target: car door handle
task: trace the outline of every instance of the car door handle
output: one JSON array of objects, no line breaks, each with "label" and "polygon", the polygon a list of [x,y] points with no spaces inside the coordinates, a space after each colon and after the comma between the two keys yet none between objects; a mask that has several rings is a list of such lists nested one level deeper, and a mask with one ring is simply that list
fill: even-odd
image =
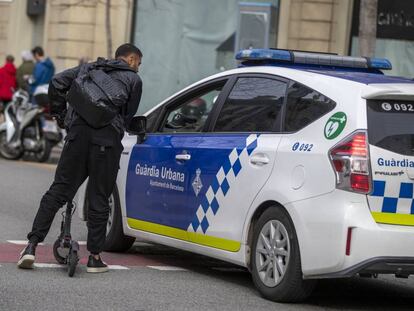
[{"label": "car door handle", "polygon": [[255,164],[253,165],[258,165],[260,166],[268,164],[270,161],[268,157],[264,154],[255,154],[257,155],[253,155],[250,159],[250,163]]},{"label": "car door handle", "polygon": [[191,155],[189,154],[177,154],[175,157],[176,160],[181,161],[187,161],[191,159]]}]

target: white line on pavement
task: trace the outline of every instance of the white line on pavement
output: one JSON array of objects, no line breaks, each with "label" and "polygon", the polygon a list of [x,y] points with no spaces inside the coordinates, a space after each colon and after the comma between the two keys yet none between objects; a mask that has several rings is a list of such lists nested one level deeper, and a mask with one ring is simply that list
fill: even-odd
[{"label": "white line on pavement", "polygon": [[[26,240],[7,240],[8,243],[19,245],[27,245],[28,241]],[[44,245],[44,243],[40,243],[37,245]]]},{"label": "white line on pavement", "polygon": [[[67,266],[65,265],[56,264],[50,263],[36,263],[33,265],[37,268],[64,268]],[[108,265],[108,268],[111,270],[129,270],[129,268],[124,266],[118,265]]]},{"label": "white line on pavement", "polygon": [[129,270],[129,268],[124,266],[118,265],[108,265],[108,268],[111,270]]},{"label": "white line on pavement", "polygon": [[[28,241],[26,240],[7,240],[8,243],[19,245],[27,245]],[[88,243],[85,241],[78,241],[78,244],[81,245],[85,245]],[[40,243],[37,245],[45,245],[44,243]]]},{"label": "white line on pavement", "polygon": [[37,268],[63,268],[66,266],[64,265],[57,264],[45,263],[36,263],[33,265]]},{"label": "white line on pavement", "polygon": [[149,268],[158,270],[163,271],[188,271],[188,270],[183,268],[172,266],[146,266]]}]

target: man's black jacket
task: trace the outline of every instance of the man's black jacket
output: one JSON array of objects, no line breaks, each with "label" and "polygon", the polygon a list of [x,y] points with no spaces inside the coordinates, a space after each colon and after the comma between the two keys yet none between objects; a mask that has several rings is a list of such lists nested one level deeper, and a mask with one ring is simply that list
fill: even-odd
[{"label": "man's black jacket", "polygon": [[[142,82],[140,78],[128,65],[124,60],[105,60],[99,57],[97,62],[81,65],[84,66],[91,66],[97,63],[101,64],[105,63],[112,68],[120,69],[109,71],[108,74],[114,79],[121,82],[124,87],[120,88],[118,92],[124,92],[122,97],[129,98],[123,110],[111,123],[120,133],[123,133],[133,116],[136,114],[142,93]],[[80,66],[63,71],[55,75],[49,85],[49,97],[51,104],[51,114],[62,116],[66,114],[65,121],[65,127],[69,130],[73,125],[80,124],[87,124],[73,109],[70,105],[66,112],[66,96],[71,86],[72,82],[78,75],[80,71]]]}]

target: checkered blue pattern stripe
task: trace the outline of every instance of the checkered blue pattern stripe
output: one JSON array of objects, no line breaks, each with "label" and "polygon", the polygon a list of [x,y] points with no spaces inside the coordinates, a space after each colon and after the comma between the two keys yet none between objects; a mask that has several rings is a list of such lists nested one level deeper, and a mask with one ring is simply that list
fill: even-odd
[{"label": "checkered blue pattern stripe", "polygon": [[374,204],[373,208],[382,209],[378,210],[372,210],[378,212],[388,213],[407,214],[414,214],[414,196],[413,194],[414,184],[412,183],[401,182],[399,186],[396,186],[392,183],[381,180],[373,180],[373,192],[371,195],[372,199],[376,199],[378,204]]},{"label": "checkered blue pattern stripe", "polygon": [[245,164],[245,159],[249,158],[252,153],[257,147],[257,143],[258,135],[252,134],[247,137],[245,146],[240,148],[234,148],[226,159],[213,180],[204,197],[203,197],[194,217],[187,230],[191,232],[206,233],[214,218],[220,208],[220,205],[223,199],[229,192],[233,183],[236,179]]}]

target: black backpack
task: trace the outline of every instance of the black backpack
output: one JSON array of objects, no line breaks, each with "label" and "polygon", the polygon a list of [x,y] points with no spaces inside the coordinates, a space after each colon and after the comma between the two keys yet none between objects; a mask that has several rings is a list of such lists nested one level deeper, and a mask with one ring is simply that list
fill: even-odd
[{"label": "black backpack", "polygon": [[92,64],[86,64],[81,67],[77,78],[73,81],[66,98],[69,103],[78,114],[93,128],[100,128],[109,125],[116,116],[121,113],[123,108],[127,101],[125,89],[125,85],[121,82],[112,78],[107,73],[114,70],[130,70],[110,66],[102,59],[97,62]]}]

